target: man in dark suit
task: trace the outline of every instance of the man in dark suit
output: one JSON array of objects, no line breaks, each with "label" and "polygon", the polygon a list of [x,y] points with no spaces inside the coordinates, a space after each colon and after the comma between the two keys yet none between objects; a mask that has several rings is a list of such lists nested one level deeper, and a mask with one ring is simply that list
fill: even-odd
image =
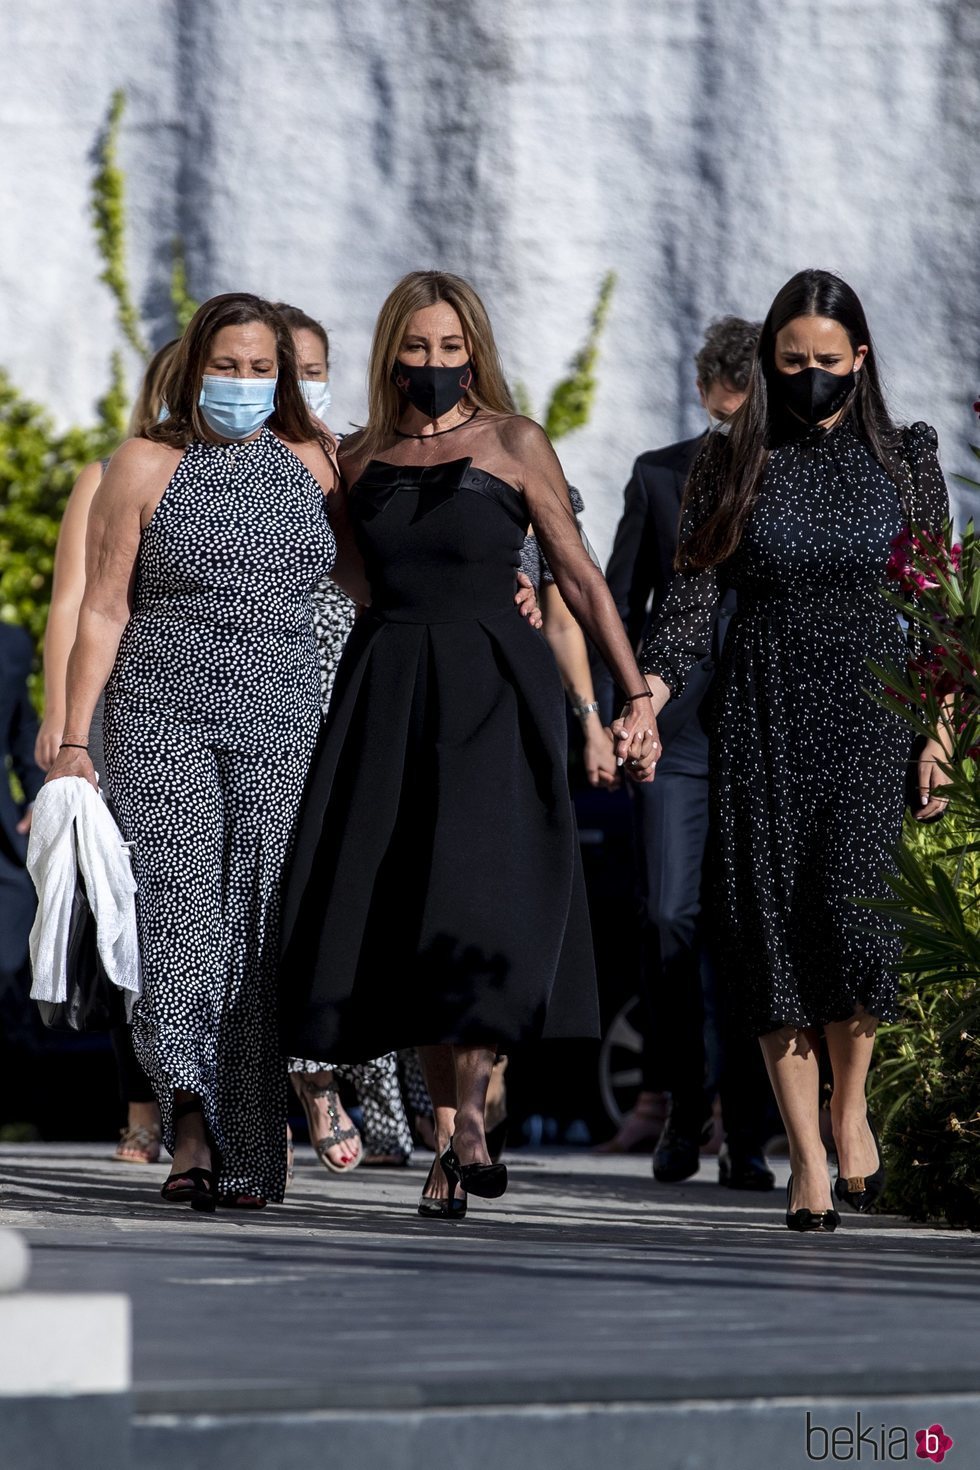
[{"label": "man in dark suit", "polygon": [[[27,961],[28,939],[36,907],[36,895],[25,865],[32,804],[45,778],[33,757],[38,724],[28,694],[27,679],[34,656],[30,638],[23,630],[0,622],[0,759],[5,767],[0,779],[0,994],[24,974]],[[9,777],[11,769],[18,778],[25,800],[16,801]]]},{"label": "man in dark suit", "polygon": [[[710,967],[710,922],[702,923],[702,880],[708,837],[708,712],[714,670],[734,607],[734,594],[728,591],[716,607],[710,636],[679,698],[670,701],[657,720],[664,749],[653,783],[631,787],[637,830],[637,852],[651,1029],[645,1045],[643,1094],[637,1106],[641,1116],[652,1092],[670,1092],[670,1110],[653,1155],[653,1175],[663,1183],[683,1180],[698,1171],[700,1146],[711,1135],[713,1097],[721,1091],[726,1139],[718,1164],[721,1182],[740,1188],[771,1189],[774,1180],[762,1153],[769,1087],[756,1041],[730,1037],[718,1007]],[[705,435],[641,455],[635,463],[606,576],[634,648],[639,649],[673,581],[681,500],[688,473]],[[712,432],[725,432],[725,422],[742,403],[760,326],[728,316],[712,324],[696,357],[696,387]],[[598,674],[597,697],[607,723],[616,700],[610,676]]]}]

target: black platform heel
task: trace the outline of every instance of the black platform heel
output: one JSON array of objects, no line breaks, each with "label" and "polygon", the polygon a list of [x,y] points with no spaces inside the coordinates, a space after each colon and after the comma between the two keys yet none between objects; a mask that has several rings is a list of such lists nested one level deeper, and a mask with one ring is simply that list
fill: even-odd
[{"label": "black platform heel", "polygon": [[788,1229],[799,1232],[820,1231],[831,1233],[836,1230],[840,1222],[840,1214],[832,1208],[825,1211],[815,1212],[803,1207],[794,1211],[790,1210],[791,1195],[793,1178],[791,1173],[787,1184],[786,1207],[786,1225]]},{"label": "black platform heel", "polygon": [[[189,1203],[193,1210],[203,1213],[214,1213],[217,1203],[215,1179],[214,1151],[212,1146],[212,1168],[194,1167],[170,1175],[161,1188],[160,1193],[163,1200],[170,1203]],[[202,1112],[200,1101],[195,1098],[173,1106],[173,1117],[175,1122],[183,1117]]]},{"label": "black platform heel", "polygon": [[428,1174],[418,1206],[418,1214],[424,1218],[437,1218],[461,1220],[466,1216],[467,1202],[465,1197],[457,1198],[455,1194],[456,1182],[446,1173],[450,1191],[447,1199],[439,1199],[426,1196],[425,1189],[429,1187],[436,1166],[442,1166],[442,1159],[435,1159]]},{"label": "black platform heel", "polygon": [[882,1194],[887,1177],[880,1143],[873,1120],[869,1114],[868,1123],[877,1149],[879,1162],[877,1170],[871,1175],[842,1177],[839,1170],[834,1187],[834,1194],[841,1201],[857,1212],[862,1213],[868,1211]]},{"label": "black platform heel", "polygon": [[461,1164],[454,1150],[454,1139],[451,1140],[440,1160],[443,1169],[451,1184],[459,1183],[466,1194],[471,1193],[483,1198],[492,1199],[502,1196],[506,1190],[508,1182],[507,1167],[501,1163],[482,1164],[478,1163]]}]

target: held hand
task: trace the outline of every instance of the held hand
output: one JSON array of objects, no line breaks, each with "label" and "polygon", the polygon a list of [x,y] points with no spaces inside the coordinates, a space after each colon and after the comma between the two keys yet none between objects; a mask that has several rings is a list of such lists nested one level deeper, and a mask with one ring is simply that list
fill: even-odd
[{"label": "held hand", "polygon": [[35,760],[41,770],[47,772],[56,760],[64,732],[64,720],[46,714],[40,726],[35,746]]},{"label": "held hand", "polygon": [[914,815],[917,820],[926,820],[945,811],[949,800],[941,796],[941,791],[946,782],[939,763],[948,763],[949,755],[944,746],[937,740],[931,738],[924,747],[918,763],[918,781],[920,804]]},{"label": "held hand", "polygon": [[655,765],[661,754],[661,747],[651,697],[632,699],[624,708],[620,716],[612,725],[617,763],[624,766],[630,778],[641,783],[654,780]]},{"label": "held hand", "polygon": [[528,577],[522,572],[517,573],[518,591],[515,597],[515,602],[521,613],[533,628],[540,630],[543,625],[543,618],[537,600],[533,585]]},{"label": "held hand", "polygon": [[99,787],[98,777],[90,757],[85,750],[73,748],[61,748],[46,777],[45,784],[60,778],[75,776],[85,779],[98,791]]},{"label": "held hand", "polygon": [[17,833],[21,835],[28,835],[31,829],[33,814],[33,803],[31,803],[21,820],[17,823],[16,828]]},{"label": "held hand", "polygon": [[619,778],[614,749],[614,738],[610,729],[600,727],[594,731],[590,729],[585,737],[583,755],[587,779],[592,786],[610,790],[616,789],[619,784]]}]

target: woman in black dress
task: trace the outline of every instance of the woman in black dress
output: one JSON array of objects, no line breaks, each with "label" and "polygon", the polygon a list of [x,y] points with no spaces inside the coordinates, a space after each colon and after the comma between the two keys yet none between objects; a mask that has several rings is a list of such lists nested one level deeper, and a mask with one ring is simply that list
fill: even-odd
[{"label": "woman in black dress", "polygon": [[[728,436],[711,435],[692,468],[684,504],[676,582],[641,657],[658,711],[681,690],[721,588],[738,588],[738,612],[723,654],[710,762],[718,883],[719,951],[736,1013],[759,1036],[789,1141],[792,1170],[786,1216],[790,1229],[836,1228],[819,1125],[818,1049],[823,1043],[834,1075],[832,1117],[839,1167],[836,1196],[859,1210],[872,1204],[884,1183],[879,1150],[867,1117],[865,1087],[877,1022],[896,1016],[898,938],[863,926],[853,898],[886,896],[885,874],[900,833],[910,741],[905,723],[872,700],[869,664],[903,663],[906,637],[881,591],[891,542],[907,522],[940,530],[949,513],[934,431],[922,423],[898,432],[886,413],[865,314],[853,290],[831,273],[808,269],[780,290],[763,326],[746,401]],[[932,742],[922,756],[920,819],[941,811],[941,747]]]},{"label": "woman in black dress", "polygon": [[381,310],[372,350],[368,426],[341,445],[342,491],[331,508],[341,558],[352,553],[344,522],[349,521],[371,585],[371,605],[348,638],[307,790],[283,912],[285,1043],[290,1054],[354,1061],[408,1045],[421,1046],[443,1168],[430,1171],[421,1213],[458,1217],[467,1191],[493,1197],[507,1184],[505,1168],[488,1163],[483,1118],[487,1085],[497,1048],[538,1036],[593,1036],[598,1020],[588,916],[567,778],[562,686],[552,654],[511,606],[524,535],[532,522],[563,596],[599,647],[623,687],[637,696],[617,724],[619,760],[643,758],[654,736],[650,701],[605,582],[583,547],[559,463],[543,430],[513,411],[484,307],[466,282],[439,272],[416,272],[401,281]]}]

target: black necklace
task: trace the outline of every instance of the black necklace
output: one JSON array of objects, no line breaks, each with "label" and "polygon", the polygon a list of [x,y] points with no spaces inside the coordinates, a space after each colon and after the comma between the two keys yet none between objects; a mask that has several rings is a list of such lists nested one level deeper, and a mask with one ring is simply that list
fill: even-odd
[{"label": "black necklace", "polygon": [[396,429],[394,431],[398,437],[409,439],[425,440],[454,432],[472,422],[480,411],[478,407],[473,413],[456,425],[444,430],[436,431],[429,435],[405,433]]}]

